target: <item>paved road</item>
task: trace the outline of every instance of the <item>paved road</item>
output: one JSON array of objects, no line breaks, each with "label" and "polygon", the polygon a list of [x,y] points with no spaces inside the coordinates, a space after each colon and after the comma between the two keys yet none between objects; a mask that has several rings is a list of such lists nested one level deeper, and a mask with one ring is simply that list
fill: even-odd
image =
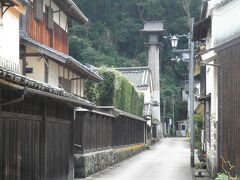
[{"label": "paved road", "polygon": [[151,150],[148,150],[105,170],[91,177],[85,178],[84,180],[90,179],[91,180],[192,180],[191,168],[189,166],[190,156],[189,143],[189,139],[179,138],[165,138],[151,148]]}]

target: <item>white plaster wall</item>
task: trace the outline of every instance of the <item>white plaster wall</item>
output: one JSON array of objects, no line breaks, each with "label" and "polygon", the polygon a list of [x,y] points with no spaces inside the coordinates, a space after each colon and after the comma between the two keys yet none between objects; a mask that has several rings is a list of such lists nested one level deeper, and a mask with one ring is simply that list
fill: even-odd
[{"label": "white plaster wall", "polygon": [[[55,12],[53,16],[53,18],[54,22],[58,25],[64,30],[67,32],[68,32],[68,28],[67,17],[65,13],[61,11],[59,12]],[[46,6],[50,7],[54,10],[52,11],[59,11],[60,9],[52,0],[50,3],[50,0],[44,0],[43,7],[44,12],[46,12],[45,7]]]},{"label": "white plaster wall", "polygon": [[48,6],[49,8],[50,4],[50,0],[44,0],[43,5],[43,11],[46,12],[45,10],[45,6]]},{"label": "white plaster wall", "polygon": [[224,0],[210,0],[208,3],[208,11],[209,11],[222,1]]},{"label": "white plaster wall", "polygon": [[[153,94],[152,92],[153,101],[154,101],[160,104],[160,86],[159,81],[160,77],[159,68],[159,49],[158,45],[149,45],[148,56],[148,64],[152,73],[153,85]],[[153,109],[153,118],[159,120],[160,122],[160,106],[154,106]],[[157,37],[155,35],[151,35],[150,38],[150,42],[154,41]]]},{"label": "white plaster wall", "polygon": [[240,2],[239,0],[235,0],[230,2],[229,3],[222,7],[217,9],[214,9],[212,15],[212,35],[214,46],[216,46],[220,45],[237,37],[240,36],[240,22],[238,17],[240,17]]},{"label": "white plaster wall", "polygon": [[150,103],[151,103],[151,96],[150,87],[146,88],[148,89],[142,90],[138,90],[139,92],[144,94],[144,102],[145,104]]},{"label": "white plaster wall", "polygon": [[58,87],[59,83],[59,79],[58,68],[58,64],[51,60],[48,61],[49,66],[48,81],[49,84],[53,86]]},{"label": "white plaster wall", "polygon": [[2,66],[10,70],[20,73],[19,53],[19,16],[14,14],[9,11],[7,11],[4,15],[2,19],[0,16],[0,66]]},{"label": "white plaster wall", "polygon": [[81,92],[80,96],[83,97],[84,97],[84,80],[81,80]]},{"label": "white plaster wall", "polygon": [[60,24],[59,24],[61,28],[67,32],[68,32],[67,16],[62,12],[60,12]]},{"label": "white plaster wall", "polygon": [[[206,69],[206,78],[206,94],[212,93],[211,94],[211,103],[210,120],[210,124],[211,130],[210,132],[211,144],[207,143],[207,148],[209,160],[212,164],[215,164],[217,152],[217,130],[218,112],[218,90],[217,92],[218,87],[217,68],[212,66],[207,66]],[[212,62],[209,63],[211,64],[215,63],[214,61]]]},{"label": "white plaster wall", "polygon": [[44,82],[45,78],[43,77],[45,76],[44,69],[45,66],[44,59],[43,59],[39,57],[27,57],[26,59],[26,63],[27,63],[26,67],[33,68],[33,73],[27,73],[26,76],[35,80],[42,82]]}]

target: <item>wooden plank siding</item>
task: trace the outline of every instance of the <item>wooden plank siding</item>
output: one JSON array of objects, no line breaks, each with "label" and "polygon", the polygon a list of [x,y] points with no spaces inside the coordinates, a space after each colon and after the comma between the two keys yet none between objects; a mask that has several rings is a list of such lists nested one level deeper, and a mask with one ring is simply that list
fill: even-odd
[{"label": "wooden plank siding", "polygon": [[26,17],[28,17],[28,21],[27,32],[28,34],[32,39],[37,41],[47,46],[52,47],[51,42],[51,30],[47,29],[46,22],[46,18],[45,14],[42,21],[38,20],[37,21],[34,17],[33,8],[30,8],[29,6],[29,15]]},{"label": "wooden plank siding", "polygon": [[[232,176],[239,175],[240,169],[240,112],[240,70],[240,44],[236,44],[232,46],[218,52],[218,62],[221,66],[219,69],[219,121],[219,137],[218,135],[219,141],[219,164],[220,170],[224,168],[228,171],[230,171]],[[229,161],[232,165],[237,166],[230,170],[228,165],[226,164],[222,167],[222,158],[227,161]]]},{"label": "wooden plank siding", "polygon": [[52,48],[65,54],[68,54],[68,33],[65,31],[58,25],[54,22],[54,26],[53,30],[47,28],[47,18],[45,13],[44,13],[42,21],[34,18],[33,8],[30,8],[30,6],[28,11],[29,13],[28,18],[27,22],[28,20],[27,32],[32,39],[37,41],[40,42],[40,43]]},{"label": "wooden plank siding", "polygon": [[83,150],[86,151],[93,150],[91,151],[97,150],[108,149],[106,148],[112,147],[112,140],[111,142],[112,136],[112,117],[110,117],[90,112],[77,112],[76,120],[74,122],[74,144],[82,146]]},{"label": "wooden plank siding", "polygon": [[123,116],[119,116],[115,118],[105,115],[99,114],[92,112],[76,112],[76,119],[74,122],[74,144],[82,147],[82,152],[97,151],[110,148],[130,145],[135,144],[144,143],[144,132],[145,122],[144,122],[127,117]]},{"label": "wooden plank siding", "polygon": [[[22,102],[3,106],[0,112],[0,159],[1,163],[0,170],[0,179],[7,180],[38,180],[42,179],[49,180],[69,180],[73,179],[72,150],[73,148],[71,132],[72,134],[73,107],[65,104],[65,103],[48,98],[46,99],[38,95],[27,94]],[[7,102],[20,96],[20,92],[18,90],[14,90],[1,85],[0,88],[1,89],[0,94],[2,102]]]},{"label": "wooden plank siding", "polygon": [[69,44],[68,39],[68,35],[60,26],[55,23],[54,22],[53,35],[53,49],[57,50],[65,54],[68,54],[68,47],[69,49],[68,44]]}]

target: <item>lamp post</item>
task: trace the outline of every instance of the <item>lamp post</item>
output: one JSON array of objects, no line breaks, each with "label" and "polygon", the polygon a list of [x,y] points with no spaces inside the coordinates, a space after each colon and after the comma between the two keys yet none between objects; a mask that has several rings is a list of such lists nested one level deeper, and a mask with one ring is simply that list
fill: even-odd
[{"label": "lamp post", "polygon": [[[188,110],[188,116],[190,124],[190,149],[191,153],[190,162],[191,167],[194,167],[194,148],[195,144],[194,139],[195,135],[194,116],[194,75],[194,42],[191,41],[191,39],[193,32],[193,28],[194,20],[192,17],[190,25],[190,33],[187,34],[189,35],[175,35],[170,38],[172,47],[173,48],[172,52],[181,53],[188,53],[190,54],[189,69],[189,91]],[[180,37],[184,37],[188,38],[188,49],[176,49],[177,47],[178,41]]]}]

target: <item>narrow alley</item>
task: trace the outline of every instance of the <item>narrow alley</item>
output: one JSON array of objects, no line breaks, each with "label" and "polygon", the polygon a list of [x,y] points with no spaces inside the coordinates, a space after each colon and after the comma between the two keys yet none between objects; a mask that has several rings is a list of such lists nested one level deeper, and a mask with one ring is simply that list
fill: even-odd
[{"label": "narrow alley", "polygon": [[[85,180],[89,179],[96,180],[100,179],[103,180],[191,180],[192,178],[191,169],[189,165],[190,162],[189,157],[190,157],[189,140],[185,138],[165,138],[155,145],[151,147],[151,149],[137,155],[103,171],[93,176],[83,179]],[[79,178],[74,180],[80,180]]]}]

